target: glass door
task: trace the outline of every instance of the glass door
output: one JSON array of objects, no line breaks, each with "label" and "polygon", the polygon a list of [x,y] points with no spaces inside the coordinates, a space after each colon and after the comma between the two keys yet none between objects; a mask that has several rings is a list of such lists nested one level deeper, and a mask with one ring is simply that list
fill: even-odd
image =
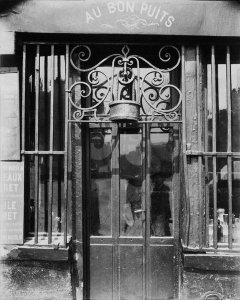
[{"label": "glass door", "polygon": [[86,244],[84,265],[85,277],[85,298],[92,299],[170,299],[176,296],[174,284],[176,275],[175,252],[178,230],[175,221],[179,194],[177,190],[179,185],[178,146],[178,127],[162,128],[156,125],[142,124],[107,124],[90,125],[85,132],[86,145],[84,158],[86,179],[85,185],[86,191],[85,203],[86,215],[84,227]]}]

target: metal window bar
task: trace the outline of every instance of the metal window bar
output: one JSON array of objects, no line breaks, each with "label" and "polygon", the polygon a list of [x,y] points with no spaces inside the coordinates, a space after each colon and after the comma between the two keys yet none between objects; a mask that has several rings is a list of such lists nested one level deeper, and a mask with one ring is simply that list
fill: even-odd
[{"label": "metal window bar", "polygon": [[[40,65],[40,47],[38,44],[36,49],[35,68],[35,152],[39,151],[38,150],[38,133],[39,113],[39,83],[40,75],[39,71]],[[38,242],[38,236],[39,206],[39,158],[37,154],[35,154],[35,201],[34,205],[35,215],[34,236],[36,245]]]},{"label": "metal window bar", "polygon": [[187,182],[188,178],[187,165],[187,157],[186,153],[187,149],[186,142],[187,137],[186,126],[186,89],[185,68],[185,55],[186,55],[185,51],[185,47],[186,46],[182,45],[181,52],[181,71],[182,69],[181,75],[182,95],[183,99],[182,104],[182,132],[183,130],[182,137],[183,157],[183,168],[185,185],[186,189],[185,193],[186,199],[186,209],[187,213],[186,226],[187,233],[186,234],[187,238],[186,242],[187,246],[189,242],[189,235],[190,227],[189,229],[190,221],[190,205],[189,200],[190,202],[189,195],[189,188]]},{"label": "metal window bar", "polygon": [[[215,46],[211,45],[211,85],[212,89],[211,93],[212,101],[212,136],[213,134],[212,141],[212,148],[213,152],[216,152],[216,122],[217,118],[216,117],[216,73],[215,52]],[[217,164],[216,155],[214,155],[212,159],[213,159],[213,245],[214,249],[217,249],[217,227],[218,223],[217,216]]]},{"label": "metal window bar", "polygon": [[[232,151],[232,134],[231,130],[232,118],[231,114],[232,110],[231,103],[231,71],[230,52],[230,48],[231,47],[227,46],[226,51],[226,82],[227,104],[228,126],[228,130],[227,147],[227,151],[230,152]],[[232,229],[232,157],[228,155],[227,159],[227,163],[228,183],[228,217],[229,215],[228,222],[228,245],[229,249],[232,249],[232,238],[233,234]]]},{"label": "metal window bar", "polygon": [[[149,228],[150,230],[150,204],[147,200],[151,198],[150,193],[150,186],[151,182],[150,177],[150,169],[151,163],[150,159],[151,155],[150,153],[151,149],[150,144],[150,132],[151,128],[150,124],[146,124],[143,128],[144,128],[143,134],[144,140],[143,138],[144,143],[143,148],[144,146],[146,159],[145,162],[144,171],[146,175],[145,184],[146,197],[145,204],[146,221],[145,227],[146,233],[146,244],[149,244],[150,240],[150,236],[151,234]],[[144,271],[146,272],[147,276],[147,280],[145,281],[144,290],[147,297],[147,298],[150,297],[150,289],[149,285],[150,277],[150,267],[146,260],[146,258],[150,257],[150,250],[148,246],[144,249],[146,257],[144,263]]]},{"label": "metal window bar", "polygon": [[21,147],[24,152],[25,149],[25,120],[26,114],[25,109],[26,103],[25,99],[26,91],[26,45],[23,45],[23,49],[22,66],[23,66],[22,71],[22,143]]},{"label": "metal window bar", "polygon": [[[54,155],[50,154],[49,161],[49,184],[48,205],[48,244],[52,244],[52,212],[53,192],[53,156]],[[51,45],[51,66],[52,70],[51,77],[51,89],[50,110],[50,151],[53,151],[53,118],[54,98],[54,76],[55,66],[54,49],[54,45]]]},{"label": "metal window bar", "polygon": [[[202,135],[201,114],[202,103],[201,98],[201,80],[200,76],[201,72],[200,51],[199,45],[197,45],[196,48],[196,52],[197,72],[197,80],[196,78],[197,86],[197,108],[198,128],[198,147],[199,151],[202,151]],[[202,200],[203,199],[202,194],[202,156],[198,156],[198,170],[199,190],[199,229],[200,227],[199,236],[199,245],[200,249],[202,248],[203,244],[203,205]]]},{"label": "metal window bar", "polygon": [[[68,202],[67,200],[68,196],[68,146],[69,126],[68,120],[69,118],[69,112],[68,97],[68,93],[65,93],[65,138],[64,145],[65,143],[64,150],[65,150],[64,155],[64,206],[65,204],[64,211],[64,244],[65,248],[67,245],[67,229],[68,231],[67,224]],[[69,88],[69,45],[66,45],[65,62],[66,66],[65,73],[65,90],[67,91]]]},{"label": "metal window bar", "polygon": [[[203,121],[203,130],[204,134],[203,139],[203,153],[208,151],[208,129],[209,131],[208,124],[208,104],[207,83],[207,66],[206,64],[202,64],[203,68],[202,66],[203,85],[206,89],[203,89]],[[205,220],[203,233],[204,235],[204,247],[209,247],[209,184],[207,180],[205,180],[206,184],[205,185],[204,195],[205,201],[204,206],[205,212]],[[208,157],[203,155],[205,178],[207,178],[209,170],[208,165]]]}]

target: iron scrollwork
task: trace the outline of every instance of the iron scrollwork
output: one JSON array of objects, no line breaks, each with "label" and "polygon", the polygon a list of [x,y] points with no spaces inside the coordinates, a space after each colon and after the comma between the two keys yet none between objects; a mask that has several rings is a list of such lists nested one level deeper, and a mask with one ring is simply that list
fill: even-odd
[{"label": "iron scrollwork", "polygon": [[100,122],[111,120],[111,109],[117,104],[135,105],[129,110],[133,109],[134,114],[139,112],[139,116],[135,117],[137,121],[166,122],[181,121],[181,109],[182,98],[180,89],[172,81],[171,74],[180,64],[180,51],[174,46],[167,45],[161,48],[158,53],[158,60],[161,65],[166,64],[166,68],[157,67],[145,58],[136,54],[130,54],[130,50],[129,46],[125,45],[121,48],[121,53],[114,53],[104,58],[92,66],[89,66],[92,56],[91,48],[83,44],[73,47],[70,53],[70,63],[72,67],[78,74],[78,80],[72,84],[68,91],[69,95],[69,100],[72,106],[72,119],[78,121],[95,120]]}]

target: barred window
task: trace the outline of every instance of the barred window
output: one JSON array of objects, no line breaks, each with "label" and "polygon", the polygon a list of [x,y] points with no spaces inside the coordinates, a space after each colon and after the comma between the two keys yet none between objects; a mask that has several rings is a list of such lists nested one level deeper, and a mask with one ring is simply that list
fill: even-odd
[{"label": "barred window", "polygon": [[70,234],[71,221],[68,212],[67,189],[68,185],[67,180],[67,131],[65,126],[66,122],[67,112],[65,101],[66,67],[66,51],[64,46],[44,45],[34,45],[28,44],[23,46],[23,73],[22,126],[22,154],[25,165],[25,222],[24,226],[25,232],[25,244],[48,244],[57,243],[61,245],[66,245],[68,233]]},{"label": "barred window", "polygon": [[203,73],[207,74],[203,80],[203,105],[204,109],[203,114],[203,149],[205,168],[205,174],[206,184],[205,188],[206,226],[206,246],[215,249],[221,249],[225,248],[230,249],[240,247],[240,141],[239,135],[240,123],[240,57],[236,47],[224,46],[212,46],[203,50]]},{"label": "barred window", "polygon": [[[61,245],[66,245],[68,237],[71,233],[71,217],[70,208],[71,191],[69,187],[68,170],[70,155],[68,148],[70,144],[69,132],[68,99],[69,86],[74,86],[73,93],[76,98],[82,91],[74,82],[79,79],[73,69],[69,77],[69,51],[75,46],[42,44],[26,44],[23,46],[22,107],[22,154],[25,164],[25,230],[26,242],[30,244],[52,244],[54,240],[59,241]],[[198,151],[186,151],[187,155],[196,156],[201,164],[199,171],[199,176],[204,179],[200,188],[201,213],[200,217],[202,246],[209,250],[239,248],[240,240],[240,142],[239,134],[240,124],[240,57],[236,46],[207,46],[196,46],[196,53],[201,54],[194,59],[197,66],[196,78],[196,87],[198,110]],[[183,138],[186,133],[187,122],[184,107],[188,103],[183,99]],[[182,85],[187,76],[182,69]],[[184,46],[180,57],[185,60]],[[107,97],[105,105],[110,101]],[[99,68],[96,72],[102,73]]]}]

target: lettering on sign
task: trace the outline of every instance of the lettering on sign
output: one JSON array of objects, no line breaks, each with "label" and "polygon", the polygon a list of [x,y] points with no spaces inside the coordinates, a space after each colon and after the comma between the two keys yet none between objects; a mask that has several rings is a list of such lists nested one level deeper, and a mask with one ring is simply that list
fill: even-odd
[{"label": "lettering on sign", "polygon": [[0,244],[23,244],[23,220],[24,198],[24,166],[22,162],[0,162],[0,209],[1,213],[0,224]]},{"label": "lettering on sign", "polygon": [[[120,25],[129,30],[133,30],[137,29],[141,27],[158,26],[163,26],[169,29],[173,24],[175,20],[174,16],[173,16],[160,5],[154,4],[150,4],[145,2],[139,3],[132,1],[110,1],[105,3],[105,7],[96,6],[86,12],[86,24],[92,24],[99,19],[104,20],[101,25],[107,28],[113,28]],[[112,24],[104,22],[111,17],[114,17]]]},{"label": "lettering on sign", "polygon": [[13,68],[9,72],[1,73],[0,69],[0,160],[20,160],[20,141],[19,102],[19,76],[18,71]]}]

